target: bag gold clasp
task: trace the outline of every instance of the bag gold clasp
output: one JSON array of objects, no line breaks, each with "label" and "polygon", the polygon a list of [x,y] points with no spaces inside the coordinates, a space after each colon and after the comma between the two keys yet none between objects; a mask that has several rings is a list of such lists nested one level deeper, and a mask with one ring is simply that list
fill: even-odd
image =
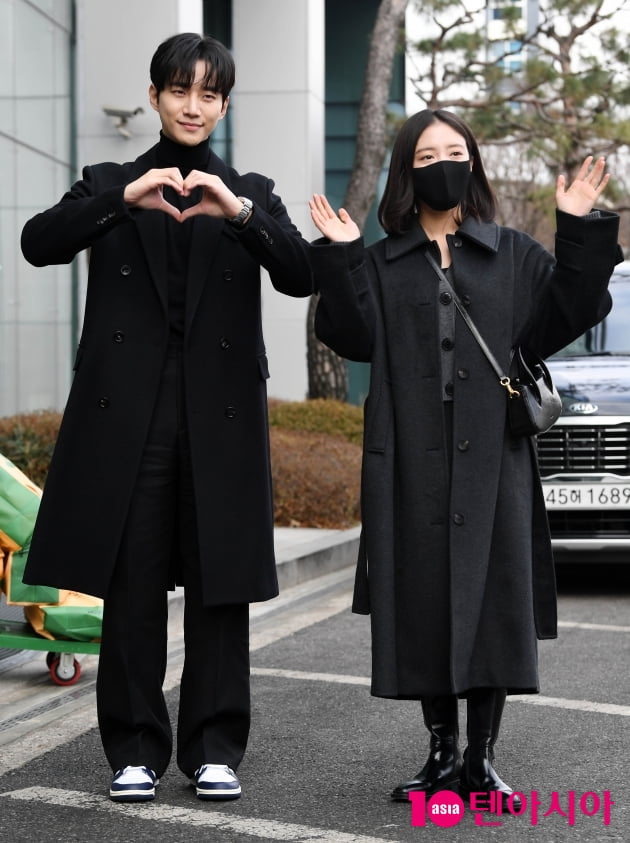
[{"label": "bag gold clasp", "polygon": [[520,397],[520,393],[512,387],[510,378],[504,375],[500,380],[500,384],[505,387],[508,392],[509,397],[512,398],[516,397]]}]

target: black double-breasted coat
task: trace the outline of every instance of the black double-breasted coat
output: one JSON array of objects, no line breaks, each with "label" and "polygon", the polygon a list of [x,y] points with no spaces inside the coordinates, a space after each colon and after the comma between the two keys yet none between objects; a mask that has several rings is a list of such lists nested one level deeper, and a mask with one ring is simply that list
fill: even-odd
[{"label": "black double-breasted coat", "polygon": [[[83,176],[54,207],[32,218],[23,229],[22,248],[26,259],[38,266],[70,262],[81,250],[89,249],[89,272],[82,334],[76,357],[75,371],[29,552],[25,580],[105,596],[112,573],[164,365],[169,340],[166,215],[159,211],[129,209],[123,201],[124,186],[158,165],[157,145],[130,164],[106,163],[84,168]],[[206,606],[267,600],[277,594],[273,539],[273,513],[266,398],[267,360],[261,325],[261,265],[267,269],[275,289],[293,296],[309,296],[312,286],[307,244],[290,220],[271,180],[255,173],[240,175],[211,152],[206,166],[236,194],[253,199],[254,211],[246,226],[238,231],[223,219],[199,215],[182,224],[191,226],[183,351],[188,428],[197,509],[198,537]]]},{"label": "black double-breasted coat", "polygon": [[[319,338],[348,359],[371,362],[370,392],[366,402],[362,480],[362,535],[355,587],[354,611],[372,614],[372,694],[383,697],[412,698],[441,693],[464,693],[472,687],[502,687],[519,693],[538,690],[536,639],[556,636],[556,591],[548,527],[531,439],[512,437],[506,422],[507,395],[462,319],[455,316],[453,338],[439,336],[439,308],[455,306],[448,296],[439,295],[437,278],[424,253],[432,246],[417,223],[405,235],[387,237],[364,250],[361,240],[346,245],[317,241],[311,248],[316,286],[321,296],[315,321]],[[558,212],[556,259],[527,234],[467,218],[455,235],[448,238],[456,289],[478,329],[503,367],[508,368],[511,348],[525,344],[547,357],[604,317],[612,303],[606,287],[617,257],[618,218],[612,214],[580,218]],[[442,398],[441,340],[453,340],[453,399],[450,411]]]}]

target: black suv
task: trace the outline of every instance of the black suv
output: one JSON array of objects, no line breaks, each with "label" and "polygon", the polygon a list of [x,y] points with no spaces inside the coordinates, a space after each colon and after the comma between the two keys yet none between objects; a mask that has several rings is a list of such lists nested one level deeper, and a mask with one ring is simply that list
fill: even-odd
[{"label": "black suv", "polygon": [[538,458],[556,561],[630,561],[630,261],[625,261],[616,267],[610,283],[613,307],[607,318],[546,362],[563,401],[562,415],[551,429],[537,438]]}]

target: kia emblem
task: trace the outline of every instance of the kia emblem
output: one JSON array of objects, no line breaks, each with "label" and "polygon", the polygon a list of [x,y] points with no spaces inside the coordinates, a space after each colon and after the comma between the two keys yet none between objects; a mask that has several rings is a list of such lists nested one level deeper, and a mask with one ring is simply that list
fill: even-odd
[{"label": "kia emblem", "polygon": [[582,415],[590,415],[595,413],[599,410],[598,405],[588,402],[577,402],[569,405],[568,409],[572,413]]}]

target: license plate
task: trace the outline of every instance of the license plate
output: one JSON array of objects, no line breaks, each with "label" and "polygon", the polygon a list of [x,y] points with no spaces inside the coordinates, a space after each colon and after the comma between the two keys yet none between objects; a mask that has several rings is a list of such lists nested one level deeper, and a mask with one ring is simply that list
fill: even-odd
[{"label": "license plate", "polygon": [[543,491],[546,507],[550,509],[597,509],[626,508],[630,507],[630,484],[575,484],[571,485],[551,484],[543,483]]}]

